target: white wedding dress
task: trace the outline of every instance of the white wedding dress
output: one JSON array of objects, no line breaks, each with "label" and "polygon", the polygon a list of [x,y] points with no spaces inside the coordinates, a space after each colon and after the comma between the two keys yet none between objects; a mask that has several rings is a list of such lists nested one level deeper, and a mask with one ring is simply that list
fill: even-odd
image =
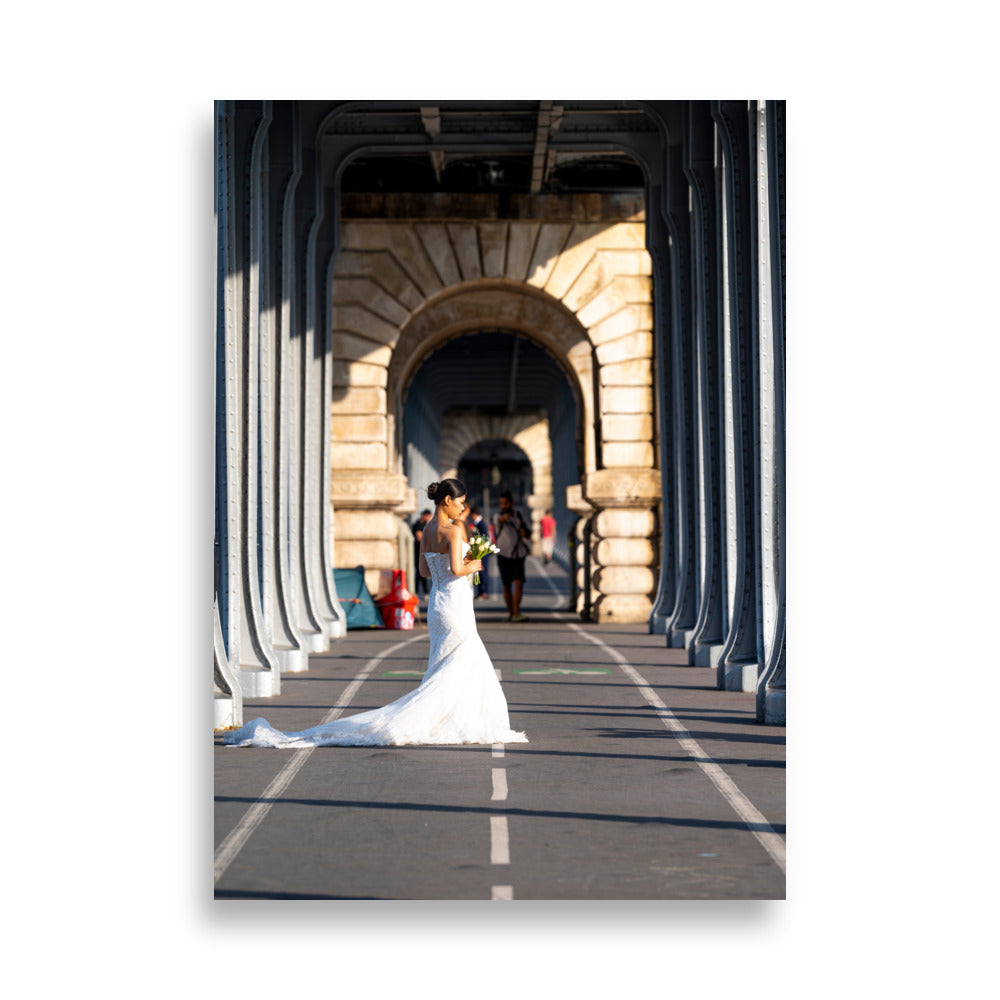
[{"label": "white wedding dress", "polygon": [[295,748],[326,746],[379,746],[517,743],[529,742],[524,733],[511,730],[506,700],[487,651],[477,632],[473,602],[472,575],[457,577],[452,573],[449,554],[429,553],[425,555],[433,581],[426,614],[430,644],[428,667],[419,687],[385,706],[297,732],[279,732],[263,719],[256,719],[224,737],[224,743],[240,746]]}]

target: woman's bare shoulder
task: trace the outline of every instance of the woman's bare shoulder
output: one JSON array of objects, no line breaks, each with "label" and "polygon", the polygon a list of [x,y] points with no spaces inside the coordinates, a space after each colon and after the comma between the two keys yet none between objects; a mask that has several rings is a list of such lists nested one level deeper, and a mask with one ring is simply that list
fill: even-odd
[{"label": "woman's bare shoulder", "polygon": [[450,547],[451,541],[457,527],[453,524],[443,525],[438,524],[430,531],[425,530],[425,536],[428,548],[424,551],[443,553],[443,549]]}]

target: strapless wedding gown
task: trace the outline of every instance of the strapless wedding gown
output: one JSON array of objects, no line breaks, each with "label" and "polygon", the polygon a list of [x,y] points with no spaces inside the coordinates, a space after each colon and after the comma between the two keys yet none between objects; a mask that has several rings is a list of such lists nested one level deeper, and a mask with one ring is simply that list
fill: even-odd
[{"label": "strapless wedding gown", "polygon": [[425,555],[433,581],[426,615],[430,642],[428,668],[418,688],[384,706],[298,732],[279,732],[263,719],[256,719],[224,737],[224,743],[239,746],[298,748],[322,746],[377,746],[518,743],[529,742],[524,733],[511,730],[506,700],[486,649],[477,632],[473,602],[472,576],[455,577],[447,554],[431,553]]}]

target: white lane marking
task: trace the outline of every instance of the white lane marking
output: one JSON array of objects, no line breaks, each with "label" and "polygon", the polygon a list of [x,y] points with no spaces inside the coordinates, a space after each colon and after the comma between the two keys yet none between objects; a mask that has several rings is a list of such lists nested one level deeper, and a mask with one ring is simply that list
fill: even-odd
[{"label": "white lane marking", "polygon": [[513,900],[513,890],[511,885],[496,885],[491,887],[491,900]]},{"label": "white lane marking", "polygon": [[763,815],[738,788],[721,767],[709,757],[636,669],[629,664],[623,655],[602,640],[587,632],[575,623],[567,622],[568,626],[595,644],[605,649],[637,687],[647,702],[653,707],[664,726],[671,731],[682,747],[701,769],[709,777],[782,872],[786,872],[786,846],[784,840],[771,826]]},{"label": "white lane marking", "polygon": [[[247,811],[236,826],[216,849],[214,860],[214,882],[218,881],[269,812],[274,802],[282,793],[314,750],[313,747],[298,750],[267,787],[260,797]],[[427,638],[427,634],[420,634],[393,645],[368,662],[357,677],[346,689],[338,700],[339,704],[329,711],[320,724],[324,724],[334,721],[347,707],[363,683],[382,661],[393,652],[411,643]]]},{"label": "white lane marking", "polygon": [[214,861],[214,881],[217,882],[270,810],[273,800],[279,797],[312,752],[312,748],[295,751],[292,757],[267,787],[260,798],[247,811],[237,825],[224,840],[216,851]]},{"label": "white lane marking", "polygon": [[508,790],[506,774],[506,770],[502,768],[492,768],[492,776],[493,792],[491,797],[491,801],[505,801],[507,798]]},{"label": "white lane marking", "polygon": [[492,756],[495,758],[500,758],[504,757],[504,743],[494,743],[492,746]]},{"label": "white lane marking", "polygon": [[543,578],[553,591],[555,596],[551,607],[557,607],[561,605],[567,596],[562,593],[548,574],[544,562],[540,562],[536,557],[532,557],[533,561],[533,567]]},{"label": "white lane marking", "polygon": [[491,851],[490,864],[510,864],[508,828],[506,816],[491,816],[490,820],[491,842]]},{"label": "white lane marking", "polygon": [[499,668],[493,668],[495,669],[495,673],[498,681],[502,681],[501,674],[501,672]]}]

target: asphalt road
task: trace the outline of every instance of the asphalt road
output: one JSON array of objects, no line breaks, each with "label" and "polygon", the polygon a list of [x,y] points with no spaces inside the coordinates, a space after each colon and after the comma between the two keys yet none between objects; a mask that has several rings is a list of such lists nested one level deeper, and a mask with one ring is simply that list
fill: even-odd
[{"label": "asphalt road", "polygon": [[[479,630],[502,680],[514,728],[527,731],[530,743],[496,747],[326,748],[298,751],[215,746],[215,899],[784,899],[785,729],[755,723],[753,694],[718,691],[711,669],[687,667],[685,651],[665,649],[663,636],[649,635],[644,626],[593,626],[564,611],[564,573],[531,559],[525,609],[531,621],[512,625],[498,599],[476,602]],[[426,629],[419,625],[413,632],[352,631],[325,657],[313,655],[308,673],[283,675],[281,696],[246,703],[246,719],[262,715],[281,730],[312,726],[354,690],[343,715],[380,706],[414,687],[427,663]]]}]

